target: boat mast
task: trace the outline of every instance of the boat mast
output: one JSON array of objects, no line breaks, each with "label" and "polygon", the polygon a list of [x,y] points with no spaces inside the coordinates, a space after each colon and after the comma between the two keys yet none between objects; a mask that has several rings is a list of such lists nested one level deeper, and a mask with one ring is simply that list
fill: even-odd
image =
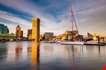
[{"label": "boat mast", "polygon": [[75,25],[76,30],[78,33],[79,34],[77,25],[74,12],[73,9],[73,4],[71,7],[71,13],[72,25],[72,42],[73,40],[74,35],[73,37],[74,25]]}]

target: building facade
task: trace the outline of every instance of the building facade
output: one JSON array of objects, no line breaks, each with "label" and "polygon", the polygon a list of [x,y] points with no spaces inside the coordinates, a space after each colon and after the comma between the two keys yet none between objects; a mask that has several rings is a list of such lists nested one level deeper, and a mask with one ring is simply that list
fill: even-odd
[{"label": "building facade", "polygon": [[38,18],[33,17],[32,20],[32,40],[36,41],[36,43],[40,43],[39,42],[40,38],[39,40],[40,36],[40,19]]},{"label": "building facade", "polygon": [[23,39],[23,31],[22,31],[20,26],[18,25],[17,24],[16,31],[16,39],[19,40]]},{"label": "building facade", "polygon": [[8,27],[3,24],[0,24],[0,34],[8,34],[9,32],[9,31]]},{"label": "building facade", "polygon": [[74,40],[72,41],[76,40],[77,40],[77,38],[78,34],[79,36],[78,31],[67,31],[63,34],[62,39],[62,40],[66,40],[70,41]]},{"label": "building facade", "polygon": [[54,37],[54,33],[50,32],[45,32],[44,35],[44,40],[47,41],[52,41]]},{"label": "building facade", "polygon": [[27,34],[27,39],[30,40],[32,39],[32,29],[28,29]]}]

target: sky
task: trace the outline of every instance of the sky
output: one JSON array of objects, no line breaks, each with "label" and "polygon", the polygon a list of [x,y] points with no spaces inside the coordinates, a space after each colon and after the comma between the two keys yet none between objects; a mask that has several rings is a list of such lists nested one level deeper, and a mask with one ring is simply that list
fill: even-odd
[{"label": "sky", "polygon": [[74,14],[78,28],[80,34],[86,34],[88,32],[94,33],[95,32],[99,34],[103,34],[106,35],[106,0],[0,0],[0,24],[4,24],[7,25],[10,31],[10,33],[15,33],[15,29],[17,25],[19,25],[21,26],[23,31],[24,31],[24,35],[26,35],[28,29],[31,29],[31,24],[32,16],[34,16],[38,18],[40,18],[41,22],[40,25],[41,23],[40,29],[41,33],[48,32],[54,32],[56,34],[61,34],[65,32],[63,31],[67,31],[72,30],[71,25],[72,27],[72,20],[71,11],[70,11],[72,6],[73,8]]}]

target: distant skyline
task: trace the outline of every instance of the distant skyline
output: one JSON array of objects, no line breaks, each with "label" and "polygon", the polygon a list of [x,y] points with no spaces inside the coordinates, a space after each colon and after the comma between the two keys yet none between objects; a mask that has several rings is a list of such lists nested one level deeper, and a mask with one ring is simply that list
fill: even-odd
[{"label": "distant skyline", "polygon": [[17,25],[20,25],[24,31],[24,35],[26,35],[28,29],[31,29],[31,22],[32,16],[33,16],[37,17],[41,19],[41,33],[46,32],[54,32],[56,34],[60,34],[64,32],[64,31],[71,30],[71,14],[70,9],[72,4],[74,8],[74,11],[78,27],[80,33],[82,34],[86,34],[88,32],[96,32],[100,34],[105,34],[106,36],[106,0],[0,0],[0,23],[3,24],[7,25],[9,28],[10,32],[15,32],[15,29]]}]

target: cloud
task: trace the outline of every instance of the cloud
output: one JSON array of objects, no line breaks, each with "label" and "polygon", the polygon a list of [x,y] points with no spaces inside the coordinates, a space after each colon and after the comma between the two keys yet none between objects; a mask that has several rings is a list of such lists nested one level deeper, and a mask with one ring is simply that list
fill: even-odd
[{"label": "cloud", "polygon": [[1,16],[0,14],[0,23],[5,24],[9,27],[10,33],[15,33],[15,29],[17,25],[19,25],[23,28],[21,29],[24,30],[24,34],[26,37],[27,30],[31,28],[31,22],[30,22],[26,20],[13,15],[7,12],[2,12],[4,11],[0,12]]},{"label": "cloud", "polygon": [[[79,20],[80,25],[80,29],[82,33],[87,32],[96,32],[104,34],[106,34],[105,28],[106,24],[105,21],[106,23],[105,17],[106,19],[105,11],[106,13],[105,7],[106,9],[106,5],[101,6],[100,4],[100,6],[94,9],[95,8],[91,8],[87,10],[83,11],[81,11],[83,12],[79,14],[82,15],[78,17],[82,20]],[[85,29],[83,28],[86,27]]]},{"label": "cloud", "polygon": [[[13,15],[12,12],[5,11],[9,14],[11,14],[9,17],[9,15],[4,17],[5,16],[0,17],[1,19],[2,17],[2,21],[6,21],[7,24],[7,22],[11,23],[10,21],[15,24],[14,22],[16,22],[21,25],[25,32],[28,28],[31,28],[31,19],[30,21],[26,19],[22,18],[24,17],[21,17],[25,15],[26,17],[35,16],[40,18],[41,20],[41,32],[46,32],[50,31],[51,32],[55,32],[55,34],[63,33],[63,32],[67,30],[71,30],[71,21],[70,10],[69,12],[71,4],[73,4],[75,8],[74,7],[75,11],[76,16],[75,14],[76,19],[79,29],[80,33],[86,33],[87,31],[89,32],[93,32],[95,31],[104,33],[105,31],[104,32],[105,26],[106,26],[104,22],[106,22],[105,18],[106,16],[105,14],[106,10],[105,11],[106,5],[106,1],[104,0],[74,0],[76,1],[70,0],[39,0],[36,1],[32,0],[16,0],[12,1],[8,0],[0,0],[0,4],[1,4],[14,10],[18,10],[16,11],[21,12],[28,14],[27,16],[25,14],[21,16],[19,16]],[[14,13],[17,14],[17,13],[18,12]]]},{"label": "cloud", "polygon": [[[47,8],[46,6],[43,10],[40,6],[39,8],[38,6],[31,3],[26,2],[28,1],[21,0],[23,1],[17,0],[11,2],[8,0],[6,0],[6,3],[5,0],[1,0],[0,3],[11,8],[18,10],[21,12],[25,12],[31,15],[32,16],[36,16],[40,18],[41,20],[41,26],[42,24],[41,28],[41,32],[50,31],[57,32],[55,33],[59,32],[61,29],[62,32],[63,28],[62,30],[61,27],[62,25],[58,23],[60,23],[61,22],[57,22],[58,18],[55,18],[52,14],[54,13],[45,13],[49,11],[51,11],[48,9],[52,9],[51,10],[52,11],[60,13],[62,12],[58,12],[60,8],[61,9],[65,6],[63,5],[67,5],[68,4],[63,4],[65,3],[60,0],[58,0],[58,3],[57,1],[53,1],[51,2],[48,0],[48,3],[50,3]],[[14,21],[12,20],[17,20],[20,24],[24,21],[22,19],[20,23],[19,20],[20,22],[19,18],[17,19],[14,18],[15,19],[8,19],[10,20]],[[66,1],[67,2],[70,0],[66,0]],[[56,15],[56,14],[57,13],[53,14]],[[59,31],[57,31],[57,29],[59,30]],[[47,10],[46,12],[44,11]],[[59,29],[58,28],[60,27],[60,29]],[[65,0],[62,0],[64,1],[65,1]],[[10,17],[12,18],[14,17]]]}]

